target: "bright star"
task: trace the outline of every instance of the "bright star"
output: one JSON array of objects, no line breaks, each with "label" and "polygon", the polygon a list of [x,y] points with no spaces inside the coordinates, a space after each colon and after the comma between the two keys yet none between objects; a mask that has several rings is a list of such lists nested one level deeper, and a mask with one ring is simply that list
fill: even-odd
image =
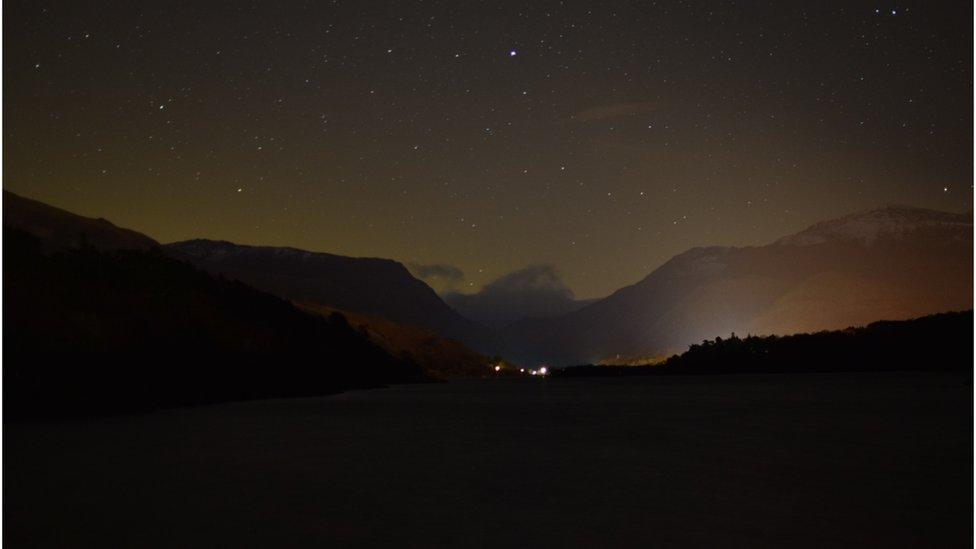
[{"label": "bright star", "polygon": [[517,55],[517,51],[513,49],[511,51],[510,49],[509,56],[512,57],[513,57]]}]

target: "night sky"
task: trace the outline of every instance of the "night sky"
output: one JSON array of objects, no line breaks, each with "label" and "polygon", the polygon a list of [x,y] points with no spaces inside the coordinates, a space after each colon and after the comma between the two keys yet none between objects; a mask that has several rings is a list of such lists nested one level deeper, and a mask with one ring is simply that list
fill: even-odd
[{"label": "night sky", "polygon": [[458,267],[466,276],[459,286],[470,291],[503,274],[533,264],[553,264],[578,297],[597,297],[640,279],[673,255],[695,245],[759,245],[824,219],[892,202],[961,212],[972,208],[972,3],[963,2],[592,2],[257,2],[51,3],[34,0],[4,2],[4,187],[83,215],[101,216],[165,242],[202,237]]}]

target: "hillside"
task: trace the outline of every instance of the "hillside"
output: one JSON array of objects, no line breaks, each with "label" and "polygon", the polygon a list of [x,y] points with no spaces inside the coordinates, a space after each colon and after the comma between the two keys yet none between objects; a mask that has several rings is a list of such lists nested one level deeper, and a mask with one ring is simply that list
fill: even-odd
[{"label": "hillside", "polygon": [[121,228],[102,218],[88,218],[3,190],[3,226],[17,229],[36,237],[44,248],[49,251],[61,248],[69,248],[90,247],[101,250],[147,250],[160,247],[156,241],[147,236],[132,230]]},{"label": "hillside", "polygon": [[717,337],[692,346],[685,352],[658,363],[642,366],[577,366],[553,371],[555,377],[630,376],[637,375],[765,373],[900,371],[963,371],[972,374],[973,366],[972,340],[973,314],[972,310],[964,312],[953,312],[900,321],[877,321],[864,326],[840,330],[778,336]]},{"label": "hillside", "polygon": [[[240,399],[326,394],[351,388],[420,380],[425,377],[414,362],[391,356],[350,325],[342,315],[321,316],[304,312],[282,299],[235,282],[217,278],[166,255],[159,247],[141,248],[150,239],[104,222],[96,223],[93,235],[90,220],[61,210],[41,208],[42,216],[31,218],[18,208],[26,203],[4,195],[4,269],[3,306],[4,410],[7,417],[91,414]],[[54,241],[42,240],[36,235],[53,235]],[[83,235],[80,243],[65,235]]]},{"label": "hillside", "polygon": [[204,270],[238,280],[292,301],[320,305],[364,315],[381,317],[400,323],[423,327],[481,349],[487,339],[487,330],[464,318],[450,307],[425,283],[412,276],[403,265],[393,260],[374,258],[358,258],[279,247],[249,246],[220,241],[199,239],[168,244],[166,248],[178,252]]},{"label": "hillside", "polygon": [[514,360],[560,364],[594,363],[609,357],[634,357],[670,354],[718,333],[787,334],[862,325],[880,318],[905,319],[950,310],[962,310],[972,308],[973,233],[971,216],[911,208],[887,207],[823,223],[765,246],[740,248],[724,247],[695,248],[676,256],[642,280],[580,310],[557,318],[519,322],[505,332]]},{"label": "hillside", "polygon": [[397,323],[381,317],[358,314],[309,303],[298,303],[298,307],[327,316],[337,313],[342,314],[348,321],[351,326],[367,336],[371,341],[393,355],[415,363],[422,368],[425,374],[431,377],[441,379],[483,377],[488,374],[493,363],[491,359],[474,351],[457,341],[442,336],[430,330],[413,325]]}]

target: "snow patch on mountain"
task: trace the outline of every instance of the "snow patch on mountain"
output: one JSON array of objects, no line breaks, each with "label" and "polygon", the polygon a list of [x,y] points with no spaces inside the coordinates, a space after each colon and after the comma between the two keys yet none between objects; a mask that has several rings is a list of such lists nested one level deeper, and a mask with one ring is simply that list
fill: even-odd
[{"label": "snow patch on mountain", "polygon": [[936,228],[949,228],[972,227],[972,217],[967,215],[901,206],[891,206],[858,213],[816,224],[803,231],[777,240],[775,245],[806,246],[820,244],[833,240],[842,240],[855,241],[867,247],[883,237],[903,238],[921,230]]}]

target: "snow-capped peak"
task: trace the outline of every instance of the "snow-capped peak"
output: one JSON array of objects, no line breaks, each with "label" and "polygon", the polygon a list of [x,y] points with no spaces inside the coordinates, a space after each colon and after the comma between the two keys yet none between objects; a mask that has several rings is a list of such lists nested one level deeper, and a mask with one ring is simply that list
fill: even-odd
[{"label": "snow-capped peak", "polygon": [[901,238],[926,228],[955,228],[972,230],[972,217],[968,215],[904,206],[890,205],[882,208],[856,213],[836,219],[818,223],[798,233],[780,239],[774,244],[801,246],[818,244],[831,240],[853,240],[865,245],[870,245],[882,237]]}]

